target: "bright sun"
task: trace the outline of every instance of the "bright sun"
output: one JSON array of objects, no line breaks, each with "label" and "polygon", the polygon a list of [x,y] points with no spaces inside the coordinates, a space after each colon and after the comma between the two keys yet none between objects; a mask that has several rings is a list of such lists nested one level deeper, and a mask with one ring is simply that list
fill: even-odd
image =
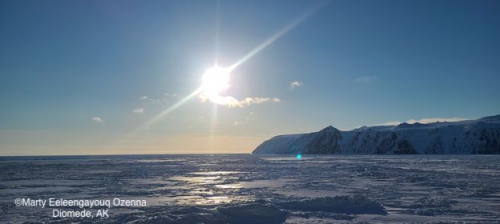
[{"label": "bright sun", "polygon": [[202,80],[202,84],[201,88],[205,91],[209,93],[215,94],[220,92],[228,88],[229,86],[229,77],[230,69],[226,68],[222,68],[217,66],[216,66],[209,68],[204,74]]}]

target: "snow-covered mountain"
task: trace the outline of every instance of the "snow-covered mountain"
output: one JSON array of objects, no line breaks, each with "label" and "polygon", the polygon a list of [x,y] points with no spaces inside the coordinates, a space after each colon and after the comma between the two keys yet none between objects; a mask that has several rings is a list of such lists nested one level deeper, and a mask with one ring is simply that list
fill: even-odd
[{"label": "snow-covered mountain", "polygon": [[500,115],[496,115],[473,120],[454,122],[441,122],[426,124],[416,123],[412,124],[404,123],[394,126],[383,126],[363,127],[349,131],[341,131],[331,126],[325,128],[317,132],[304,134],[284,135],[277,136],[265,141],[254,150],[252,154],[293,154],[297,153],[312,154],[500,154]]}]

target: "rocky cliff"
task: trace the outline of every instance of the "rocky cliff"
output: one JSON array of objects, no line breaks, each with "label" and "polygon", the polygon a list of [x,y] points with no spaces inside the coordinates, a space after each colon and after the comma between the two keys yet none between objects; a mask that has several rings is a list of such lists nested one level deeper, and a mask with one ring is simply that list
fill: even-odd
[{"label": "rocky cliff", "polygon": [[252,154],[294,154],[298,153],[309,154],[500,154],[500,115],[458,122],[441,122],[426,124],[415,123],[411,124],[403,123],[396,126],[382,126],[364,127],[348,131],[341,131],[331,126],[325,128],[317,132],[304,134],[282,135],[274,137],[264,142],[254,150]]}]

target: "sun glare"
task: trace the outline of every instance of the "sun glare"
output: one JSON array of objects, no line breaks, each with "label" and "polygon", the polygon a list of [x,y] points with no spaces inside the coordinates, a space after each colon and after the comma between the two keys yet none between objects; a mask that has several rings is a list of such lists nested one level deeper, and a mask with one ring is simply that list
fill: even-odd
[{"label": "sun glare", "polygon": [[216,66],[215,66],[208,69],[203,76],[202,81],[202,87],[201,85],[202,90],[212,94],[215,94],[225,90],[229,87],[229,77],[230,69]]}]

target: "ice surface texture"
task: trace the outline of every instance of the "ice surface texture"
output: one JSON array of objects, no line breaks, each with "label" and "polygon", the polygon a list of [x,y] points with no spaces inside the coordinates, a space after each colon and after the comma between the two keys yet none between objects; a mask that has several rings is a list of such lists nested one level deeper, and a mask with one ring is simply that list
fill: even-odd
[{"label": "ice surface texture", "polygon": [[[145,156],[46,157],[0,157],[0,223],[31,223],[35,222],[90,223],[340,223],[497,223],[500,218],[500,156],[493,155],[305,155],[298,161],[295,156],[223,155],[151,155]],[[111,208],[107,219],[51,218],[52,208],[15,207],[14,199],[23,197],[38,198],[93,199],[118,198],[147,200],[147,207]]]},{"label": "ice surface texture", "polygon": [[387,213],[382,205],[366,198],[362,196],[337,196],[335,197],[328,197],[316,198],[299,201],[293,201],[282,203],[281,206],[287,209],[295,210],[308,211],[321,211],[338,213],[355,214],[375,214],[386,215]]},{"label": "ice surface texture", "polygon": [[500,115],[473,120],[454,122],[442,122],[427,124],[416,123],[412,124],[403,123],[397,126],[386,126],[364,127],[348,131],[340,131],[331,126],[316,132],[305,134],[283,135],[274,137],[264,142],[254,150],[253,154],[373,154],[500,154]]}]

